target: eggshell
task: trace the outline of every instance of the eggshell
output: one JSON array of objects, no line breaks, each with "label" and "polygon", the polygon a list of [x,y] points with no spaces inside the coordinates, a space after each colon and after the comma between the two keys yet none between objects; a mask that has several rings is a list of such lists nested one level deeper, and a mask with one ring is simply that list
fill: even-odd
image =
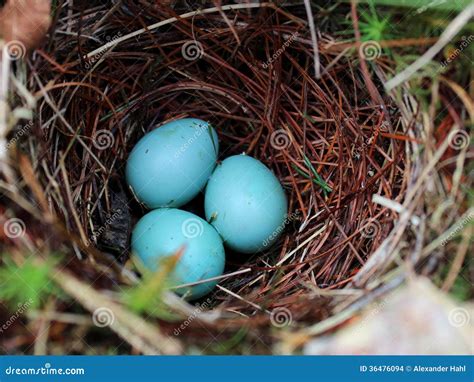
[{"label": "eggshell", "polygon": [[162,207],[178,207],[184,205],[196,196],[204,187],[215,166],[218,153],[218,140],[216,132],[208,123],[198,119],[186,118],[167,123],[145,135],[135,146],[129,156],[126,168],[126,178],[136,197],[150,209]]},{"label": "eggshell", "polygon": [[[192,283],[222,275],[225,263],[225,254],[222,241],[215,229],[204,220],[189,212],[177,209],[164,208],[151,211],[141,218],[134,228],[132,235],[132,251],[145,266],[152,271],[157,271],[163,264],[162,260],[177,253],[179,249],[184,248],[184,252],[169,277],[171,285],[175,286]],[[210,281],[195,286],[180,288],[174,290],[179,294],[191,299],[202,297],[211,291],[218,281]]]},{"label": "eggshell", "polygon": [[205,212],[206,218],[217,230],[227,246],[237,251],[245,253],[253,253],[265,249],[275,241],[283,230],[287,211],[287,200],[283,189],[280,183],[273,173],[261,162],[249,156],[243,155],[238,155],[227,158],[216,169],[209,180],[205,193]]}]

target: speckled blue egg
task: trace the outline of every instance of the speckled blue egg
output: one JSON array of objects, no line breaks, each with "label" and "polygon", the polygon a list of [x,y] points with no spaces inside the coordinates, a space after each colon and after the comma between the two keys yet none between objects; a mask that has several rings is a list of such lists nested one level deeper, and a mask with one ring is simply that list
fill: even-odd
[{"label": "speckled blue egg", "polygon": [[167,123],[145,135],[134,147],[128,159],[126,169],[126,178],[136,197],[150,209],[162,207],[178,207],[184,205],[196,196],[205,186],[215,166],[218,153],[218,138],[216,132],[208,123],[198,119],[186,118]]},{"label": "speckled blue egg", "polygon": [[[141,218],[134,228],[132,235],[132,252],[150,271],[157,271],[165,258],[176,254],[179,249],[184,248],[184,252],[169,277],[170,285],[175,286],[197,282],[222,275],[225,263],[225,254],[222,240],[214,228],[204,220],[189,212],[177,209],[164,208],[151,211]],[[198,285],[174,289],[177,293],[189,299],[195,299],[203,296],[210,292],[216,285],[218,281],[209,281]]]},{"label": "speckled blue egg", "polygon": [[287,212],[287,201],[283,188],[274,174],[261,162],[249,156],[243,155],[237,155],[225,159],[216,169],[209,180],[205,193],[205,212],[206,218],[217,230],[228,247],[234,250],[245,253],[252,253],[263,250],[271,245],[278,237],[283,230]]}]

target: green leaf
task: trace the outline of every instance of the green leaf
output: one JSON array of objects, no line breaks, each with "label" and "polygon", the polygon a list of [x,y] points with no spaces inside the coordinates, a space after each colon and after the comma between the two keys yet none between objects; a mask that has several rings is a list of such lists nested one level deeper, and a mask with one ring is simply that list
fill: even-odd
[{"label": "green leaf", "polygon": [[54,268],[54,262],[51,260],[40,264],[34,261],[32,256],[22,264],[18,265],[10,259],[7,255],[3,255],[4,261],[4,266],[0,268],[0,279],[2,282],[0,285],[0,299],[4,301],[10,306],[14,308],[21,304],[28,304],[28,308],[39,308],[49,295],[54,294],[59,294],[59,290],[50,277],[50,273]]},{"label": "green leaf", "polygon": [[[471,4],[471,0],[405,0],[361,0],[360,3],[373,3],[378,6],[406,7],[411,8],[431,10],[454,11],[461,11],[466,7]],[[350,0],[343,0],[346,2],[350,2]]]},{"label": "green leaf", "polygon": [[[322,188],[325,194],[330,192],[332,191],[331,187],[327,184],[317,172],[305,154],[304,155],[304,161],[309,170],[309,174],[302,171],[299,168],[292,164],[292,167],[301,175],[308,179],[310,179],[316,184]],[[309,175],[312,174],[312,176]]]},{"label": "green leaf", "polygon": [[172,255],[161,260],[157,272],[151,272],[144,267],[140,262],[137,257],[133,256],[132,259],[142,274],[142,280],[138,285],[128,288],[122,292],[122,301],[132,310],[137,313],[146,313],[151,316],[158,317],[169,320],[173,320],[174,316],[169,310],[164,303],[162,297],[163,292],[173,283],[170,279],[170,275],[176,264],[178,259],[176,255]]}]

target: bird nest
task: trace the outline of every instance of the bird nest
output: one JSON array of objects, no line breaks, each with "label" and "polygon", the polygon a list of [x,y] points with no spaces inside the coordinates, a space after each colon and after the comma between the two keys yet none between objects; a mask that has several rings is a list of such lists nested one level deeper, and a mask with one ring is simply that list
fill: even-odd
[{"label": "bird nest", "polygon": [[[272,4],[207,6],[191,13],[187,7],[151,4],[147,6],[131,1],[120,1],[111,7],[98,5],[58,15],[49,41],[29,62],[29,85],[33,94],[41,94],[30,136],[22,143],[37,177],[24,185],[39,201],[35,230],[44,250],[67,253],[62,265],[97,290],[117,291],[124,285],[139,282],[139,275],[130,265],[130,233],[136,221],[146,213],[125,184],[124,175],[125,162],[133,146],[146,133],[171,120],[190,116],[211,122],[221,141],[219,160],[242,152],[259,159],[274,172],[283,186],[289,201],[288,215],[277,244],[251,256],[229,253],[225,273],[214,292],[200,301],[195,323],[188,319],[188,338],[207,336],[200,325],[232,329],[243,325],[265,328],[296,326],[319,322],[333,315],[335,303],[347,305],[361,299],[332,293],[344,289],[374,290],[372,283],[394,267],[393,251],[408,226],[417,224],[412,217],[417,194],[410,192],[420,172],[412,154],[418,148],[413,115],[417,105],[406,93],[387,93],[383,86],[390,65],[378,57],[380,47],[335,42],[331,35],[334,26],[319,19],[321,31],[312,37],[303,6],[278,7]],[[202,195],[183,208],[202,216]],[[162,321],[162,330],[171,334],[180,323]],[[188,314],[190,305],[168,296]]]}]

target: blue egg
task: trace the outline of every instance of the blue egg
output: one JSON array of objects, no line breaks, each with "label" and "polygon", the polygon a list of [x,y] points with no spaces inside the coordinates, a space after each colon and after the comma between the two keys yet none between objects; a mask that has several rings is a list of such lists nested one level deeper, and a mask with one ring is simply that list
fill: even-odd
[{"label": "blue egg", "polygon": [[263,250],[272,244],[283,230],[287,212],[287,201],[283,188],[273,173],[261,162],[249,156],[243,155],[239,155],[226,158],[216,169],[209,180],[205,193],[205,212],[206,218],[217,230],[228,247],[243,253],[252,253]]},{"label": "blue egg", "polygon": [[[157,271],[165,258],[176,254],[179,249],[184,248],[184,252],[173,271],[168,277],[172,287],[196,282],[223,275],[225,260],[225,254],[222,241],[215,229],[204,220],[189,212],[177,209],[164,208],[151,211],[141,218],[134,228],[132,235],[132,251],[145,266],[152,271]],[[211,291],[218,281],[209,281],[194,286],[179,288],[174,291],[190,299],[202,297]]]},{"label": "blue egg", "polygon": [[205,186],[208,179],[215,167],[218,153],[218,140],[216,132],[208,123],[198,119],[186,118],[167,123],[145,135],[136,145],[130,154],[126,168],[126,178],[136,197],[150,209],[162,207],[178,207],[184,205],[196,196]]}]

